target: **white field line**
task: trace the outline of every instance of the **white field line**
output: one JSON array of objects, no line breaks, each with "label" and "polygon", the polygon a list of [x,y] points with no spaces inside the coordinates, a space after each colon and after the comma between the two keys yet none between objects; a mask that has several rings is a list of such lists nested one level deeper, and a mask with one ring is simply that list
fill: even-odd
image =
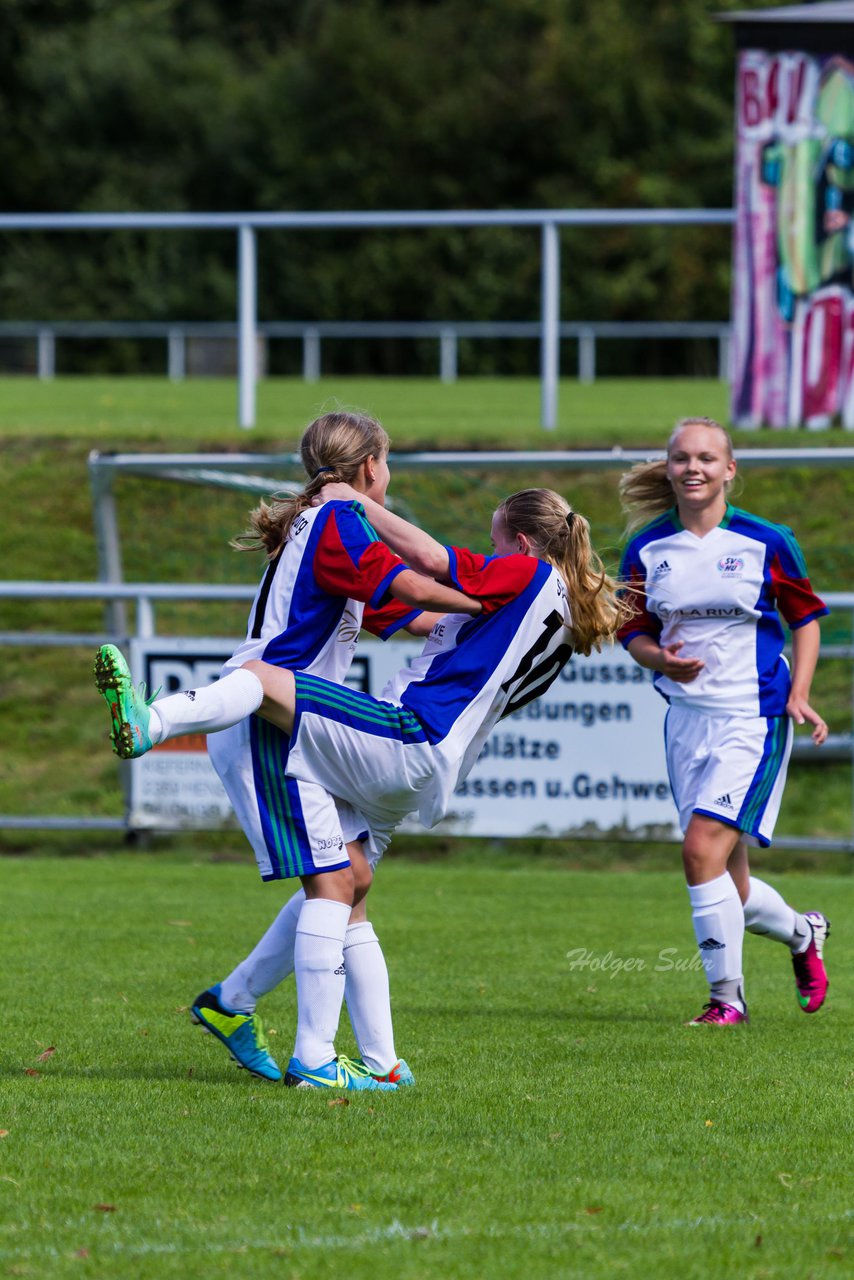
[{"label": "white field line", "polygon": [[[137,1244],[98,1239],[98,1227],[89,1216],[63,1224],[65,1230],[80,1231],[80,1246],[117,1256],[171,1255],[178,1256],[196,1253],[219,1255],[298,1250],[356,1250],[394,1241],[442,1241],[514,1238],[524,1238],[550,1241],[579,1232],[589,1232],[603,1236],[615,1231],[644,1235],[666,1232],[686,1232],[704,1228],[769,1227],[771,1215],[700,1215],[657,1221],[638,1222],[627,1220],[613,1225],[599,1217],[584,1222],[529,1224],[517,1227],[492,1224],[482,1227],[444,1227],[437,1221],[409,1227],[395,1219],[388,1225],[350,1234],[342,1233],[316,1235],[299,1227],[276,1239],[253,1240],[239,1245],[229,1242],[142,1242]],[[71,1249],[59,1249],[47,1243],[40,1247],[0,1248],[0,1260],[19,1260],[58,1259],[69,1256]],[[817,1225],[850,1222],[854,1215],[854,1208],[838,1213],[815,1215],[812,1220]],[[23,1223],[7,1224],[6,1230],[30,1230]],[[38,1231],[45,1233],[46,1227],[40,1222]],[[789,1210],[779,1212],[789,1220]]]}]

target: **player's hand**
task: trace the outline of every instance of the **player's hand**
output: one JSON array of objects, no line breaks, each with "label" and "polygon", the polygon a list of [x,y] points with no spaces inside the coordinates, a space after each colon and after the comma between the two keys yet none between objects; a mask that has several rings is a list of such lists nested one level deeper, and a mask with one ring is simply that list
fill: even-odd
[{"label": "player's hand", "polygon": [[828,726],[821,717],[809,704],[805,699],[792,694],[787,703],[786,712],[799,726],[808,723],[813,724],[812,740],[818,747],[824,743],[828,735]]},{"label": "player's hand", "polygon": [[678,655],[684,642],[678,641],[670,645],[661,647],[660,660],[657,669],[668,678],[678,683],[689,683],[695,679],[704,668],[705,664],[700,658],[683,658]]},{"label": "player's hand", "polygon": [[361,501],[362,495],[346,482],[332,481],[323,486],[319,494],[312,499],[312,506],[318,506],[327,501]]}]

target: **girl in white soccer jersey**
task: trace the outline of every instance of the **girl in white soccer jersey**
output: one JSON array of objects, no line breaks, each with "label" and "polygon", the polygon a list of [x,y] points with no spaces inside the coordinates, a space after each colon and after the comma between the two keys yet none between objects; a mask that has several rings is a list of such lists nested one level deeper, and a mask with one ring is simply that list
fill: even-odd
[{"label": "girl in white soccer jersey", "polygon": [[[271,1080],[283,1076],[268,1051],[254,1003],[295,969],[299,1020],[294,1055],[312,1067],[312,1084],[354,1088],[392,1087],[412,1077],[394,1053],[386,965],[362,903],[373,873],[359,841],[369,825],[356,810],[335,804],[321,787],[285,777],[289,741],[279,729],[252,714],[258,704],[257,681],[239,668],[253,656],[344,681],[361,626],[385,637],[404,624],[423,635],[436,616],[420,614],[421,606],[480,613],[480,605],[413,572],[382,543],[353,503],[329,502],[314,508],[311,501],[330,478],[349,481],[382,504],[388,482],[388,436],[377,422],[360,414],[332,413],[317,420],[305,431],[300,447],[310,481],[302,495],[280,499],[253,512],[252,530],[237,542],[266,550],[270,561],[251,609],[247,636],[212,687],[159,699],[148,708],[133,688],[126,662],[113,645],[101,648],[96,665],[96,680],[110,707],[116,751],[127,759],[176,734],[208,731],[223,718],[232,727],[210,739],[209,753],[253,849],[265,881],[300,876],[304,887],[280,913],[256,948],[227,978],[199,996],[192,1006],[193,1017],[222,1041],[240,1065]],[[333,1042],[344,991],[363,1063],[335,1056]]]},{"label": "girl in white soccer jersey", "polygon": [[[683,857],[694,928],[711,991],[705,1010],[688,1025],[732,1025],[748,1021],[741,970],[744,929],[785,943],[792,952],[798,1000],[808,1014],[823,1004],[828,984],[821,953],[830,925],[820,912],[796,913],[770,885],[750,874],[746,842],[769,846],[780,805],[793,736],[792,722],[812,724],[815,744],[824,742],[828,728],[808,700],[819,649],[819,618],[828,611],[810,587],[802,554],[790,530],[733,507],[726,497],[737,469],[728,432],[711,418],[682,419],[670,438],[666,460],[637,466],[621,481],[621,494],[634,534],[624,553],[621,574],[634,615],[619,628],[620,639],[637,663],[656,672],[653,683],[668,701],[665,740],[669,778],[684,834]],[[781,615],[792,632],[792,671],[784,657]]]}]

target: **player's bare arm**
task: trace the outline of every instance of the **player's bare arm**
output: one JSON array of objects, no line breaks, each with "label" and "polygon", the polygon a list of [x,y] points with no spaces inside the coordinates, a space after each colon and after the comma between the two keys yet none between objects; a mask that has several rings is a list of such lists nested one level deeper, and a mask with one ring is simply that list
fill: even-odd
[{"label": "player's bare arm", "polygon": [[444,617],[444,613],[429,611],[423,611],[403,628],[406,632],[414,637],[425,638],[430,635],[437,622]]},{"label": "player's bare arm", "polygon": [[390,595],[414,607],[447,613],[460,613],[473,617],[479,616],[483,609],[480,601],[470,598],[454,588],[442,584],[420,573],[408,569],[398,573],[389,586]]},{"label": "player's bare arm", "polygon": [[792,632],[792,684],[786,707],[787,714],[800,726],[807,722],[813,726],[812,739],[816,745],[822,745],[827,738],[828,727],[818,712],[809,703],[811,685],[819,654],[820,644],[820,628],[817,620],[813,620]]},{"label": "player's bare arm", "polygon": [[449,556],[446,548],[430,535],[366,496],[357,492],[348,485],[338,482],[333,482],[322,487],[323,500],[360,501],[364,507],[369,521],[384,542],[418,572],[440,580],[447,579],[449,568]]}]

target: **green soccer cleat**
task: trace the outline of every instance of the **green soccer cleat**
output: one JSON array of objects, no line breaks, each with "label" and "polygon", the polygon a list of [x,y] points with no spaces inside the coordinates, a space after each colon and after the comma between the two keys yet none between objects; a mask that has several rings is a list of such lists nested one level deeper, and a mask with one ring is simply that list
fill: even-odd
[{"label": "green soccer cleat", "polygon": [[191,1007],[191,1019],[220,1040],[236,1063],[257,1078],[276,1082],[282,1079],[281,1070],[268,1051],[268,1046],[260,1016],[256,1013],[250,1014],[230,1009],[222,1004],[219,998],[221,986],[217,984],[199,995]]},{"label": "green soccer cleat", "polygon": [[337,1088],[358,1091],[396,1091],[398,1085],[389,1081],[379,1081],[370,1074],[363,1063],[351,1060],[342,1055],[317,1068],[308,1069],[295,1057],[291,1057],[285,1077],[285,1084],[292,1087],[309,1088]]},{"label": "green soccer cleat", "polygon": [[153,744],[149,735],[150,703],[155,699],[146,699],[145,683],[140,684],[138,689],[134,687],[129,667],[121,651],[113,644],[105,644],[97,651],[94,670],[96,685],[107,703],[111,718],[111,736],[114,752],[122,759],[137,758],[150,750]]}]

